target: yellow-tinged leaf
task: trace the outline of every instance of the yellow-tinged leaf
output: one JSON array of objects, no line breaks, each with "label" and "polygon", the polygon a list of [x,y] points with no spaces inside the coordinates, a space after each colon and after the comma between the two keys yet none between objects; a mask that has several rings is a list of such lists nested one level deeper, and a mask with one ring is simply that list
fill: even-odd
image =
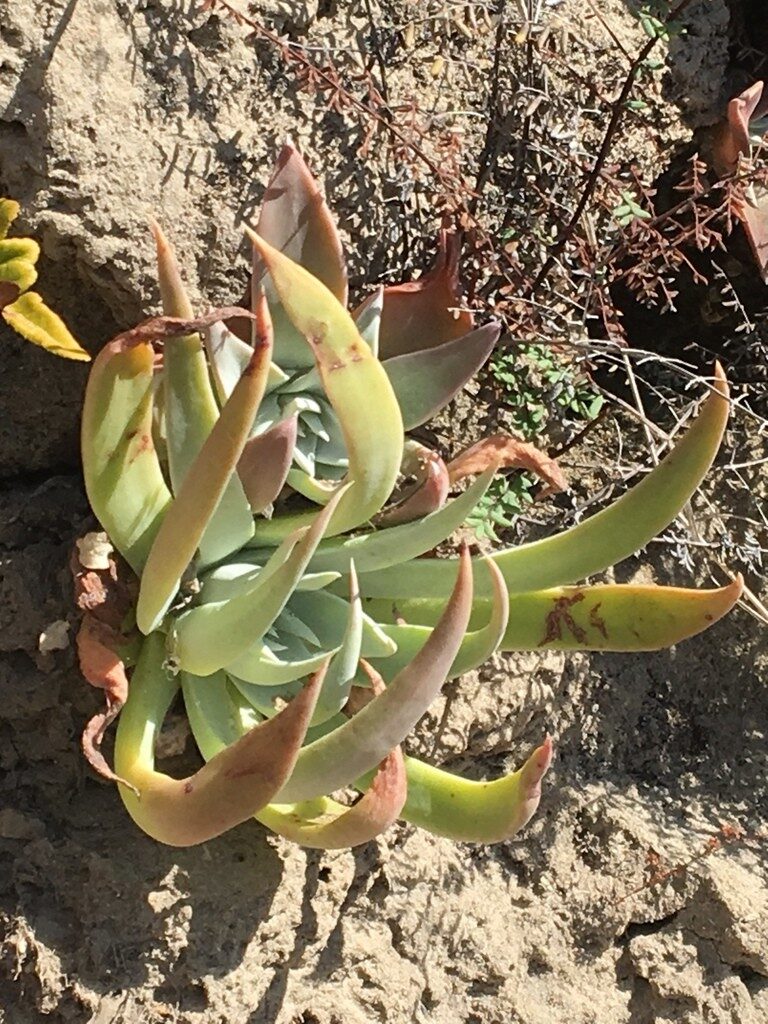
[{"label": "yellow-tinged leaf", "polygon": [[91,357],[79,344],[71,334],[61,319],[48,307],[36,292],[27,292],[10,305],[2,309],[2,315],[12,328],[29,341],[63,358],[80,361],[90,361]]},{"label": "yellow-tinged leaf", "polygon": [[20,210],[18,202],[3,197],[0,201],[0,239],[5,239],[9,228],[11,224],[16,218]]},{"label": "yellow-tinged leaf", "polygon": [[0,280],[15,285],[18,290],[17,294],[24,292],[34,284],[37,278],[37,273],[35,266],[40,251],[37,243],[31,239],[20,238],[0,241]]}]

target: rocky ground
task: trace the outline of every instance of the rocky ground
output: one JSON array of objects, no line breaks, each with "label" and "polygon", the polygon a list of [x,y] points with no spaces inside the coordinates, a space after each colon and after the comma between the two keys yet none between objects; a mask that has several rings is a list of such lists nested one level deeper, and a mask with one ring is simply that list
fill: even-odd
[{"label": "rocky ground", "polygon": [[[434,741],[441,704],[414,741],[422,750],[467,772],[492,774],[518,761],[549,730],[558,753],[538,815],[518,840],[488,849],[454,845],[404,826],[356,851],[320,855],[293,847],[250,823],[197,850],[175,851],[155,844],[132,828],[113,789],[94,779],[80,757],[77,736],[98,701],[78,676],[72,649],[40,654],[38,636],[54,620],[73,619],[66,565],[74,536],[92,526],[77,469],[77,419],[86,372],[34,350],[3,330],[0,383],[0,852],[0,1020],[9,1024],[221,1024],[352,1024],[426,1022],[430,1024],[764,1024],[768,1019],[768,905],[766,737],[766,629],[742,610],[677,650],[645,656],[524,655],[500,660],[454,687],[444,729]],[[157,306],[146,220],[154,211],[172,232],[196,295],[205,303],[234,298],[242,288],[244,255],[236,223],[255,209],[275,147],[289,134],[303,145],[338,214],[352,261],[353,283],[397,277],[420,264],[437,219],[389,153],[356,154],[362,140],[351,120],[294,86],[278,53],[231,20],[178,0],[0,0],[0,190],[22,202],[26,227],[43,243],[42,290],[92,350]],[[482,145],[484,97],[496,39],[490,4],[285,2],[249,6],[287,38],[349,58],[379,39],[392,95],[418,94],[437,111],[465,110],[461,138],[472,153]],[[660,172],[673,149],[716,118],[732,87],[730,28],[749,6],[701,1],[689,7],[689,34],[671,40],[665,73],[648,86],[655,131],[619,138],[616,160],[634,155],[648,173]],[[545,16],[577,71],[608,78],[622,53],[639,50],[643,36],[623,2],[600,4],[600,16],[568,0],[546,4]],[[758,463],[747,468],[739,492],[726,473],[715,474],[708,492],[722,511],[766,499],[766,470]],[[663,546],[618,568],[616,577],[690,583],[690,572]],[[564,456],[565,469],[604,468],[604,444],[616,445],[616,432],[607,431]],[[574,115],[561,127],[588,150],[600,134],[588,114]],[[570,80],[561,84],[563,110],[584,110]],[[763,442],[752,439],[744,463],[764,456]],[[698,579],[707,576],[706,556],[693,549]],[[766,594],[754,565],[748,583]]]}]

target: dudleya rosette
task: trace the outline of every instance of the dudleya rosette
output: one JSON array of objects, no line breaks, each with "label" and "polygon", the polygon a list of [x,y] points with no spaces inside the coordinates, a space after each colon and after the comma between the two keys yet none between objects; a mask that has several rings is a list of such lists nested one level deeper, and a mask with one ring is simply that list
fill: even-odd
[{"label": "dudleya rosette", "polygon": [[[429,557],[455,533],[482,497],[499,466],[527,460],[550,486],[561,486],[560,470],[543,453],[496,435],[449,462],[406,436],[449,402],[487,359],[499,335],[499,324],[475,326],[459,295],[457,237],[442,231],[435,267],[416,282],[376,289],[351,313],[347,311],[347,282],[341,243],[319,188],[296,149],[288,146],[280,153],[252,239],[254,262],[248,303],[195,315],[168,241],[155,227],[163,313],[112,339],[95,359],[83,407],[82,454],[88,497],[114,551],[97,564],[80,563],[77,574],[81,606],[87,609],[78,641],[84,675],[107,690],[107,711],[86,730],[86,752],[101,772],[116,779],[129,813],[152,837],[175,846],[202,842],[252,817],[301,844],[327,848],[365,843],[399,818],[456,840],[489,843],[511,837],[533,815],[552,755],[547,737],[518,770],[491,781],[470,781],[402,753],[400,747],[447,680],[482,665],[494,652],[534,649],[640,651],[671,645],[705,628],[732,608],[741,583],[710,591],[640,585],[578,584],[642,547],[675,517],[701,482],[717,451],[728,415],[727,385],[719,368],[699,416],[665,459],[613,505],[558,535],[484,556]],[[155,744],[165,716],[179,689],[205,766],[187,779],[173,779],[155,767]],[[98,749],[105,728],[119,710],[114,770],[108,768]],[[351,786],[362,794],[354,803],[338,796]],[[451,498],[456,483],[473,480]]]}]

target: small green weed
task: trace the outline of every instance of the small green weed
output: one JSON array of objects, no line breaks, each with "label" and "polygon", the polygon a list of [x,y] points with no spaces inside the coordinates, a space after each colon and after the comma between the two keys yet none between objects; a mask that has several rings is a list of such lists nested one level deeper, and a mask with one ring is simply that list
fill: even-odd
[{"label": "small green weed", "polygon": [[[502,402],[507,413],[505,426],[522,439],[541,445],[543,439],[555,423],[559,432],[577,429],[595,418],[602,407],[603,399],[593,388],[585,374],[566,357],[550,348],[537,345],[522,345],[512,349],[497,351],[489,365],[490,374],[503,391]],[[474,512],[467,521],[479,538],[498,541],[497,530],[506,530],[512,527],[517,516],[532,503],[539,484],[531,474],[512,471],[508,474],[497,476]]]}]

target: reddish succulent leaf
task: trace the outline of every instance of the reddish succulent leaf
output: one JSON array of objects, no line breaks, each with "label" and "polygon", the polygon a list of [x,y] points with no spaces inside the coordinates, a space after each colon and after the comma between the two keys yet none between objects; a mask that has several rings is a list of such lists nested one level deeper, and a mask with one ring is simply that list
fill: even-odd
[{"label": "reddish succulent leaf", "polygon": [[410,488],[399,503],[379,516],[376,521],[378,526],[393,526],[426,516],[445,505],[450,489],[450,482],[448,470],[442,458],[436,453],[419,444],[418,450],[413,453],[408,463],[403,465],[403,472],[416,477],[416,485]]},{"label": "reddish succulent leaf", "polygon": [[[274,823],[279,833],[307,847],[326,849],[350,848],[373,840],[397,820],[407,799],[407,777],[405,763],[401,749],[398,745],[380,763],[369,788],[353,806],[332,817],[326,815],[317,819],[308,819],[300,815],[284,815]],[[347,704],[347,710],[353,702],[361,710],[373,697],[385,692],[382,677],[367,662],[360,662],[371,682],[371,689],[354,688],[357,692],[356,698]]]},{"label": "reddish succulent leaf", "polygon": [[312,716],[325,672],[325,666],[312,676],[303,690],[277,715],[257,725],[236,742],[226,747],[213,757],[196,774],[184,779],[174,779],[154,769],[154,757],[142,756],[137,738],[142,734],[146,717],[141,706],[142,698],[151,700],[150,691],[156,681],[151,674],[160,667],[153,662],[162,654],[162,642],[151,636],[147,642],[153,663],[150,674],[146,674],[147,662],[137,665],[132,698],[121,717],[116,750],[118,768],[140,792],[138,799],[130,793],[120,793],[135,821],[153,838],[172,846],[185,847],[204,842],[247,820],[270,802],[291,773]]},{"label": "reddish succulent leaf", "polygon": [[727,120],[720,123],[715,130],[713,145],[713,162],[718,175],[725,176],[732,174],[737,168],[740,156],[748,156],[750,151],[750,141],[749,124],[751,120],[761,116],[768,111],[768,92],[764,93],[764,82],[758,81],[728,103]]},{"label": "reddish succulent leaf", "polygon": [[[723,177],[733,174],[737,170],[740,157],[750,155],[750,122],[768,113],[768,93],[763,82],[758,81],[728,103],[727,119],[717,126],[714,133],[712,159],[716,172]],[[748,239],[763,280],[768,284],[768,190],[759,182],[754,182],[748,189],[738,215]]]},{"label": "reddish succulent leaf", "polygon": [[461,237],[444,229],[440,231],[437,257],[433,268],[419,280],[385,287],[383,309],[379,332],[379,358],[384,359],[437,346],[466,334],[472,327],[472,314],[465,310],[455,312],[461,303],[458,271]]},{"label": "reddish succulent leaf", "polygon": [[[257,228],[259,236],[275,249],[303,268],[324,285],[344,307],[347,300],[347,279],[341,244],[335,225],[317,184],[297,150],[289,143],[281,150],[274,173],[265,193]],[[313,363],[311,352],[282,305],[257,245],[253,254],[252,295],[261,287],[266,291],[275,325],[275,360],[283,369],[309,367]]]},{"label": "reddish succulent leaf", "polygon": [[[347,277],[340,238],[319,186],[296,148],[289,143],[283,146],[264,196],[257,228],[258,234],[272,246],[306,269],[326,286],[342,304],[347,305]],[[256,257],[258,263],[256,281],[262,276],[261,260]]]},{"label": "reddish succulent leaf", "polygon": [[497,342],[501,328],[497,322],[491,322],[466,334],[437,345],[384,360],[383,365],[398,399],[401,410],[405,430],[410,430],[430,419],[440,411],[477,372],[487,359]]},{"label": "reddish succulent leaf", "polygon": [[291,465],[297,436],[298,418],[293,416],[276,424],[263,434],[249,439],[245,444],[237,466],[237,471],[252,510],[257,515],[274,502],[285,484]]},{"label": "reddish succulent leaf", "polygon": [[524,442],[507,434],[499,433],[484,439],[469,448],[448,464],[451,485],[469,476],[481,473],[493,466],[500,468],[521,468],[532,472],[545,482],[537,497],[541,498],[549,494],[567,489],[567,483],[563,474],[556,461],[530,443]]}]

